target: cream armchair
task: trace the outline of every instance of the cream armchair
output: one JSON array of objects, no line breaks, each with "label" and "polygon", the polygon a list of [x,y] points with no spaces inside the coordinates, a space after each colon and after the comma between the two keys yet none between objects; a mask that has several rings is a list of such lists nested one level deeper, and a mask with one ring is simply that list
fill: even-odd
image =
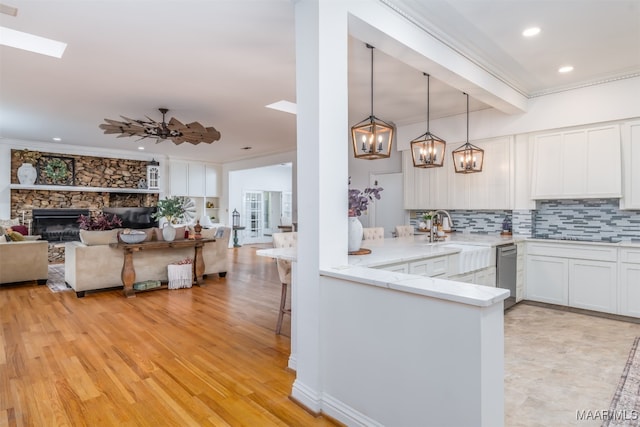
[{"label": "cream armchair", "polygon": [[[280,281],[282,285],[281,292],[281,298],[277,323],[276,328],[276,334],[280,334],[283,320],[284,314],[291,314],[291,309],[287,309],[286,306],[287,293],[289,285],[291,285],[291,262],[286,260],[276,259],[277,267]],[[273,244],[274,248],[278,248],[297,247],[297,232],[287,232],[285,233],[273,233]]]}]

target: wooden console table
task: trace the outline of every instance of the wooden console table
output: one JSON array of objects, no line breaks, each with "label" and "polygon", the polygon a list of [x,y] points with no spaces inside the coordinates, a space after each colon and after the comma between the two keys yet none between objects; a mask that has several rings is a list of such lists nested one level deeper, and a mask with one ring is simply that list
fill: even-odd
[{"label": "wooden console table", "polygon": [[164,241],[154,241],[131,244],[122,242],[114,243],[110,244],[111,247],[122,249],[124,252],[124,256],[121,277],[124,287],[123,294],[127,297],[135,297],[135,293],[133,286],[136,276],[133,261],[133,254],[138,251],[171,248],[175,248],[194,247],[194,253],[193,272],[195,279],[195,283],[200,286],[203,284],[203,275],[205,270],[205,266],[202,251],[204,244],[211,242],[215,242],[215,239],[184,239],[186,240]]}]

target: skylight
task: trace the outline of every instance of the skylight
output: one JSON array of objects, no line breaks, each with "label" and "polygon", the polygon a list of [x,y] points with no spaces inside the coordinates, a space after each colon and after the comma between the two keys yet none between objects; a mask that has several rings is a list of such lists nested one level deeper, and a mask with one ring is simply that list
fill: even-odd
[{"label": "skylight", "polygon": [[3,45],[41,54],[58,58],[61,58],[66,48],[67,44],[65,43],[30,34],[0,26],[0,44]]},{"label": "skylight", "polygon": [[297,105],[294,103],[289,101],[283,100],[264,106],[267,108],[269,108],[293,114],[297,114]]}]

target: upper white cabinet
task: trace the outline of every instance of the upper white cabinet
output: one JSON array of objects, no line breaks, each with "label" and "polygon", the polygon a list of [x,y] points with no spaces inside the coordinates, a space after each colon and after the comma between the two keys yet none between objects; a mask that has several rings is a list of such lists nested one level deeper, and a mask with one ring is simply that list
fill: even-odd
[{"label": "upper white cabinet", "polygon": [[621,209],[640,209],[640,166],[640,135],[640,120],[635,122],[625,123],[622,127],[623,190],[623,197],[621,201]]},{"label": "upper white cabinet", "polygon": [[169,194],[176,196],[188,196],[188,181],[189,177],[188,172],[188,163],[184,162],[175,161],[171,161],[169,167]]},{"label": "upper white cabinet", "polygon": [[218,193],[217,166],[203,163],[172,160],[169,165],[169,194],[176,196],[205,197],[217,197]]},{"label": "upper white cabinet", "polygon": [[404,209],[512,209],[513,182],[512,178],[512,137],[504,137],[473,143],[485,150],[485,158],[482,172],[473,174],[456,174],[452,162],[451,152],[461,144],[447,144],[446,155],[443,167],[430,169],[414,168],[410,150],[403,151],[404,193]]},{"label": "upper white cabinet", "polygon": [[603,127],[558,132],[532,136],[533,153],[532,172],[532,188],[531,193],[533,199],[599,198],[622,197],[621,171],[620,128],[617,124]]}]

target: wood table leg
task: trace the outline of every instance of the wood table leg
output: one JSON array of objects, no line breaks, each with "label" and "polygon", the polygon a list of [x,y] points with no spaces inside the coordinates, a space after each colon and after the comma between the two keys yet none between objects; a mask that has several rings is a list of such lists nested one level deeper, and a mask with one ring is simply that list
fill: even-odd
[{"label": "wood table leg", "polygon": [[133,284],[134,284],[136,275],[133,263],[133,251],[130,249],[124,249],[124,257],[122,270],[121,277],[122,282],[124,286],[123,293],[125,297],[135,297],[135,293],[133,289]]},{"label": "wood table leg", "polygon": [[195,246],[194,270],[195,281],[197,285],[202,286],[204,285],[203,277],[205,269],[205,265],[202,251],[203,249],[203,244]]}]

